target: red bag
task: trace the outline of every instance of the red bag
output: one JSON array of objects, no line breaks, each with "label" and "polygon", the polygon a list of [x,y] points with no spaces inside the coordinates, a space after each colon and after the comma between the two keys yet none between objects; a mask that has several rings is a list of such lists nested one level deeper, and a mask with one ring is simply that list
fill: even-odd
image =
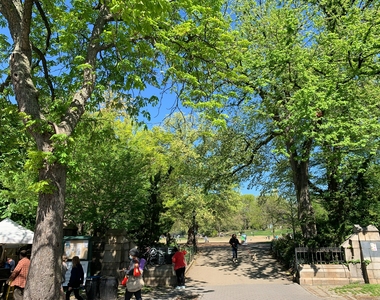
[{"label": "red bag", "polygon": [[122,281],[122,283],[121,281],[122,286],[126,286],[128,279],[128,278],[129,277],[125,276]]},{"label": "red bag", "polygon": [[135,268],[134,266],[133,275],[134,276],[136,277],[141,276],[141,272],[138,266],[136,266]]}]

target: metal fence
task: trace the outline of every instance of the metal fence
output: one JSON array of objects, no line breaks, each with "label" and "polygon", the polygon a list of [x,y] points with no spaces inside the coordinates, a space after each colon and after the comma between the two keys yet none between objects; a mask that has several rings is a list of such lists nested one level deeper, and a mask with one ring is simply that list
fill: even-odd
[{"label": "metal fence", "polygon": [[295,255],[296,265],[307,264],[342,264],[345,262],[344,251],[341,247],[325,247],[314,249],[316,248],[300,247],[296,247],[295,250]]},{"label": "metal fence", "polygon": [[188,266],[193,259],[194,259],[194,254],[195,256],[196,252],[193,246],[187,246],[183,248],[185,249],[183,250],[186,250],[187,254],[185,256],[186,262]]}]

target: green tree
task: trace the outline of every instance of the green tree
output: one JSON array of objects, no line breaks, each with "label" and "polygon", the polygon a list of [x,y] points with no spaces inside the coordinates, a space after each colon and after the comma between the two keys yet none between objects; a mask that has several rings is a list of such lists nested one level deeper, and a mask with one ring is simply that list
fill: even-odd
[{"label": "green tree", "polygon": [[[298,205],[298,216],[304,238],[314,238],[317,233],[316,221],[310,191],[310,183],[315,178],[322,178],[314,174],[324,174],[325,182],[319,182],[320,186],[329,184],[326,180],[331,174],[327,166],[334,161],[334,149],[341,153],[352,153],[358,149],[365,149],[370,152],[378,148],[378,144],[372,142],[377,139],[378,125],[378,110],[374,108],[378,102],[378,76],[376,36],[379,29],[378,22],[378,3],[355,1],[341,5],[331,2],[316,2],[312,4],[300,1],[254,1],[235,1],[232,9],[236,26],[239,30],[241,38],[250,42],[246,51],[242,52],[240,66],[235,68],[236,73],[242,74],[230,82],[236,89],[227,89],[231,109],[227,112],[235,116],[228,124],[237,135],[234,141],[240,142],[241,147],[240,164],[236,164],[232,173],[247,175],[246,167],[254,172],[253,179],[261,175],[271,176],[276,164],[286,158],[290,170]],[[324,162],[318,165],[315,158],[321,150],[325,151]],[[264,151],[275,153],[262,160]],[[336,177],[334,181],[344,179]]]},{"label": "green tree", "polygon": [[33,157],[40,183],[35,191],[39,193],[34,245],[28,282],[24,293],[24,299],[59,299],[61,277],[60,262],[67,164],[66,144],[86,109],[96,109],[98,103],[103,101],[104,92],[112,88],[118,95],[112,104],[122,106],[133,115],[148,102],[157,102],[157,97],[146,99],[138,93],[149,85],[159,86],[161,70],[165,73],[163,83],[168,84],[180,78],[193,81],[197,76],[181,71],[183,60],[194,66],[193,74],[201,63],[213,64],[211,57],[223,55],[211,46],[229,38],[219,30],[225,26],[221,17],[221,1],[200,2],[178,1],[131,1],[126,5],[124,1],[105,1],[98,3],[83,1],[17,1],[0,0],[0,24],[7,27],[12,42],[8,42],[3,35],[0,41],[2,49],[6,49],[10,67],[0,73],[8,75],[4,83],[7,90],[12,90],[27,128],[36,143],[37,151]]},{"label": "green tree", "polygon": [[163,130],[172,134],[171,142],[167,144],[166,150],[170,163],[173,168],[171,179],[168,183],[166,191],[166,198],[165,205],[169,208],[167,213],[172,219],[177,220],[177,226],[184,226],[188,235],[188,241],[191,245],[194,238],[192,215],[195,211],[198,230],[204,234],[207,230],[219,231],[218,224],[225,222],[229,222],[230,218],[239,210],[240,203],[235,190],[236,186],[236,181],[232,180],[213,180],[221,167],[216,168],[218,160],[213,155],[214,147],[217,147],[217,128],[213,127],[211,122],[201,117],[191,116],[184,117],[179,114],[175,114],[164,123]]},{"label": "green tree", "polygon": [[25,131],[25,128],[19,115],[17,110],[17,106],[11,103],[4,98],[0,96],[0,133],[1,137],[0,146],[0,215],[3,219],[7,217],[33,230],[35,223],[35,212],[37,205],[37,194],[30,188],[25,188],[32,186],[36,183],[37,179],[34,172],[23,166],[27,160],[28,152],[35,146]]},{"label": "green tree", "polygon": [[286,217],[289,213],[287,204],[288,204],[286,200],[275,193],[268,195],[260,196],[258,201],[263,215],[268,228],[269,226],[272,230],[272,235],[275,236],[275,229],[283,226],[289,228],[291,224],[287,222],[287,217]]},{"label": "green tree", "polygon": [[[125,137],[132,139],[132,127],[130,120],[126,118],[124,122],[118,121],[115,114],[103,110],[98,114],[85,114],[72,137],[69,155],[70,167],[68,172],[65,217],[65,221],[76,225],[83,234],[92,234],[102,236],[109,228],[127,228],[131,207],[136,204],[139,193],[143,187],[146,175],[143,171],[147,164],[141,158],[141,154],[133,148]],[[121,122],[124,127],[116,125]],[[124,132],[117,131],[122,128]]]}]

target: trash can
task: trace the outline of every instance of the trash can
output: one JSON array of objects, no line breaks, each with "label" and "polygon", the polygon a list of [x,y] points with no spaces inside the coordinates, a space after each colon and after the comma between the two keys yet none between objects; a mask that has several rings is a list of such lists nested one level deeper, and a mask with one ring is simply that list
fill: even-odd
[{"label": "trash can", "polygon": [[173,251],[173,247],[168,247],[166,252],[165,255],[165,263],[168,264],[172,264],[172,258],[174,254]]},{"label": "trash can", "polygon": [[92,276],[86,278],[85,288],[87,299],[88,300],[96,300],[100,299],[99,289],[100,277],[101,276]]},{"label": "trash can", "polygon": [[117,300],[118,294],[118,279],[115,277],[108,276],[104,276],[100,278],[100,299],[103,300]]}]

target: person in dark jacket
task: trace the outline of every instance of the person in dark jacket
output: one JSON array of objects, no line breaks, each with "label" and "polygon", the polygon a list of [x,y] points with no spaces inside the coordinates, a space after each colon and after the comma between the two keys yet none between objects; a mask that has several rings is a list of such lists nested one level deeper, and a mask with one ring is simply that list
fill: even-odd
[{"label": "person in dark jacket", "polygon": [[70,296],[72,291],[74,291],[75,298],[79,300],[83,300],[83,299],[79,294],[79,289],[82,284],[83,286],[84,280],[84,272],[78,256],[74,256],[72,259],[72,266],[70,279],[68,284],[68,288],[66,294],[66,300],[70,300]]},{"label": "person in dark jacket", "polygon": [[238,245],[242,245],[241,244],[237,238],[236,239],[236,234],[232,234],[232,236],[229,242],[232,248],[232,260],[233,262],[237,262],[237,255]]}]

